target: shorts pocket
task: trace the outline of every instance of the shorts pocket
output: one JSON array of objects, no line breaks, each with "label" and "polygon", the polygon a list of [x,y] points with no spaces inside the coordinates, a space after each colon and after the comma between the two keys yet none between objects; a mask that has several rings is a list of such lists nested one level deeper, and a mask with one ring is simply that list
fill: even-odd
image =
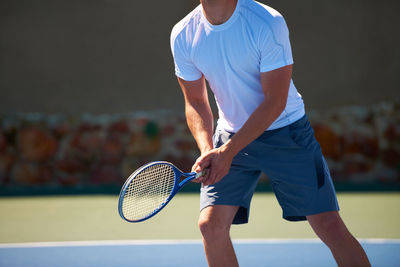
[{"label": "shorts pocket", "polygon": [[319,145],[316,140],[314,136],[314,132],[308,120],[303,120],[303,118],[300,122],[296,122],[290,125],[289,126],[289,134],[292,141],[299,147],[309,151],[314,151],[319,149]]},{"label": "shorts pocket", "polygon": [[289,134],[293,142],[300,148],[312,155],[313,163],[316,172],[317,182],[318,188],[320,188],[324,185],[325,181],[325,174],[323,158],[322,152],[319,144],[314,136],[314,132],[308,120],[309,119],[302,119],[298,122],[296,122],[289,126]]}]

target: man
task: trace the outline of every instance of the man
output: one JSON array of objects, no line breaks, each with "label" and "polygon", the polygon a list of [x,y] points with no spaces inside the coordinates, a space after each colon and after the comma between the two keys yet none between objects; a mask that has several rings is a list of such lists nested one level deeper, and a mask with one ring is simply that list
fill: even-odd
[{"label": "man", "polygon": [[[329,171],[305,114],[303,101],[291,79],[293,63],[288,31],[283,17],[274,9],[251,0],[202,0],[200,5],[172,28],[171,47],[175,64],[175,72],[184,95],[187,122],[202,154],[193,166],[193,172],[209,168],[209,172],[197,182],[202,182],[199,226],[202,234],[207,259],[210,266],[232,267],[238,264],[229,234],[231,224],[247,223],[250,203],[260,172],[264,172],[268,175],[286,220],[293,221],[307,220],[315,232],[330,249],[339,266],[370,266],[366,255],[359,243],[349,232],[339,216],[337,202]],[[208,99],[205,80],[207,80],[215,97],[219,113],[219,117],[213,141],[213,118]]]}]

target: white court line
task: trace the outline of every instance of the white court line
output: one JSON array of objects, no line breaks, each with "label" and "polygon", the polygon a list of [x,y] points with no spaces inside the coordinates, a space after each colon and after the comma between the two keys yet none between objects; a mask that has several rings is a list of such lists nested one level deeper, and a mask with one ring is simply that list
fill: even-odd
[{"label": "white court line", "polygon": [[0,244],[0,248],[7,248],[30,247],[61,247],[84,246],[114,246],[137,245],[141,246],[146,245],[163,245],[196,244],[202,244],[202,240],[101,240],[97,241],[71,241],[49,242],[38,242],[16,243],[8,243]]},{"label": "white court line", "polygon": [[[103,240],[101,241],[72,241],[50,242],[38,242],[16,243],[6,243],[0,244],[0,248],[25,248],[48,247],[60,247],[91,246],[119,246],[136,245],[140,246],[149,245],[179,245],[202,244],[202,240]],[[300,243],[323,243],[318,239],[233,239],[233,244],[277,244]],[[400,244],[400,239],[359,239],[360,243],[377,244]]]}]

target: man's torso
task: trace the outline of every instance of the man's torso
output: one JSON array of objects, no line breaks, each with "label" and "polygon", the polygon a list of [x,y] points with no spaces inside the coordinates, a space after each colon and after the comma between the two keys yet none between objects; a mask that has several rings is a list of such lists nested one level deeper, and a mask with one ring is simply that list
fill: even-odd
[{"label": "man's torso", "polygon": [[[279,13],[272,9],[249,0],[239,0],[236,9],[228,21],[220,25],[211,25],[203,15],[201,6],[199,6],[174,27],[171,37],[171,44],[176,62],[177,75],[185,80],[185,65],[180,63],[178,58],[181,54],[192,66],[186,71],[190,78],[199,78],[204,75],[214,93],[219,111],[218,127],[231,132],[237,132],[252,113],[264,99],[263,93],[260,81],[260,72],[272,70],[293,63],[291,53],[290,44],[283,39],[282,44],[276,35],[280,26],[287,30],[283,18]],[[291,81],[288,100],[285,110],[277,120],[271,125],[269,129],[279,128],[287,125],[300,118],[304,115],[304,107],[303,102],[293,83]]]}]

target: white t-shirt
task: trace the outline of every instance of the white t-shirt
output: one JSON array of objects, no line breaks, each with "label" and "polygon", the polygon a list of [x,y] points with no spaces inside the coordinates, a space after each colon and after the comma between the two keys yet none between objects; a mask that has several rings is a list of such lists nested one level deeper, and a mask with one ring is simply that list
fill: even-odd
[{"label": "white t-shirt", "polygon": [[[213,25],[208,22],[203,13],[201,4],[173,27],[171,35],[171,48],[174,59],[176,75],[186,81],[194,81],[204,76],[208,82],[214,94],[219,111],[218,128],[231,132],[237,132],[263,100],[264,96],[260,81],[260,73],[270,71],[293,63],[288,30],[284,18],[275,10],[267,6],[252,0],[238,0],[234,13],[226,22],[220,25]],[[282,113],[267,130],[271,130],[285,126],[299,119],[305,114],[303,100],[291,80],[286,107]]]}]

